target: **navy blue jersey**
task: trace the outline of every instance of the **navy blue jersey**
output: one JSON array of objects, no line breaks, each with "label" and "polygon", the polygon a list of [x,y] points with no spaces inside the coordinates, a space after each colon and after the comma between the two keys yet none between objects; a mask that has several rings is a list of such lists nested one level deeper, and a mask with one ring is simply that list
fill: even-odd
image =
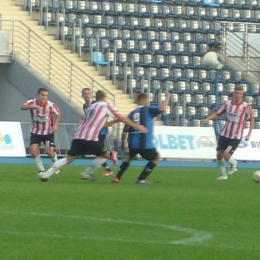
[{"label": "navy blue jersey", "polygon": [[138,106],[137,108],[128,115],[128,118],[138,124],[143,125],[148,129],[148,133],[141,133],[132,127],[125,125],[123,132],[128,132],[128,144],[129,148],[140,149],[150,149],[155,148],[154,135],[153,130],[154,132],[154,120],[152,120],[162,112],[159,110],[159,106]]},{"label": "navy blue jersey", "polygon": [[[109,133],[108,128],[102,128],[99,133],[99,135],[107,135]],[[85,102],[85,104],[83,104],[83,109],[85,115],[88,108],[91,104],[95,103],[95,101],[91,101],[91,102],[88,106]]]}]

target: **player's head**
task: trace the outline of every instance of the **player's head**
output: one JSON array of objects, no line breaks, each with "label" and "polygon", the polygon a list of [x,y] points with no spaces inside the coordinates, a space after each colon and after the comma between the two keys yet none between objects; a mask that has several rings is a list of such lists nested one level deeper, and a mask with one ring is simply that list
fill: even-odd
[{"label": "player's head", "polygon": [[38,94],[37,97],[39,103],[42,104],[43,104],[47,101],[48,97],[48,90],[44,88],[39,88],[37,94]]},{"label": "player's head", "polygon": [[233,94],[233,98],[234,100],[239,102],[240,100],[241,102],[244,96],[244,91],[242,86],[240,85],[236,85],[238,86],[235,86]]},{"label": "player's head", "polygon": [[105,101],[107,97],[106,93],[100,90],[99,89],[96,93],[96,99],[97,103],[99,101]]},{"label": "player's head", "polygon": [[81,92],[82,96],[86,103],[90,103],[92,99],[92,93],[90,88],[83,88]]},{"label": "player's head", "polygon": [[137,99],[135,100],[137,100],[137,104],[140,105],[144,106],[148,105],[149,102],[147,94],[143,93],[141,93],[137,95]]}]

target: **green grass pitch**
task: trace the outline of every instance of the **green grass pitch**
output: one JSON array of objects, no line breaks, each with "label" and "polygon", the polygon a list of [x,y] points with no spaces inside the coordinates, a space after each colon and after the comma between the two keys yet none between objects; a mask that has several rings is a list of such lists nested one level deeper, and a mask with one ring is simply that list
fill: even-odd
[{"label": "green grass pitch", "polygon": [[252,178],[254,169],[240,169],[226,181],[217,181],[218,170],[214,168],[193,168],[157,167],[147,180],[155,183],[149,185],[138,185],[134,183],[142,168],[138,167],[130,167],[119,184],[111,183],[112,177],[102,177],[103,169],[99,169],[96,173],[98,180],[94,182],[79,179],[79,174],[85,166],[67,166],[62,168],[60,175],[54,175],[47,183],[42,183],[36,174],[36,169],[34,165],[17,165],[1,164],[0,169],[0,242],[1,246],[0,259],[7,260],[12,259],[41,260],[106,260],[171,259],[184,260],[188,259],[209,260],[239,260],[259,259],[260,247],[260,234],[258,225],[260,214],[260,184],[255,183]]}]

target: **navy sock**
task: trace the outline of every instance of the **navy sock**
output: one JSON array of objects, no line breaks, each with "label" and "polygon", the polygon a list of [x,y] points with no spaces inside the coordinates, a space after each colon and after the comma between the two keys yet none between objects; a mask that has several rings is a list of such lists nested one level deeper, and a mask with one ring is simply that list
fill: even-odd
[{"label": "navy sock", "polygon": [[153,170],[155,168],[157,164],[153,163],[154,162],[149,161],[138,178],[140,180],[145,180]]},{"label": "navy sock", "polygon": [[120,168],[119,172],[118,172],[116,177],[120,179],[121,179],[124,173],[128,168],[130,164],[126,162],[123,162],[120,167]]}]

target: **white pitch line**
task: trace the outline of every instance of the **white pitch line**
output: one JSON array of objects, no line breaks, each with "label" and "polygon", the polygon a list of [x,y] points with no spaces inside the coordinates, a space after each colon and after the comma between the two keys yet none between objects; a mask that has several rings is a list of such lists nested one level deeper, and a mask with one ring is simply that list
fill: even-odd
[{"label": "white pitch line", "polygon": [[197,229],[186,228],[179,226],[148,222],[149,223],[142,222],[138,222],[127,220],[119,219],[103,218],[99,218],[87,216],[69,215],[60,215],[45,213],[27,212],[5,211],[0,211],[1,214],[18,215],[26,215],[47,217],[54,218],[61,218],[86,220],[107,222],[122,223],[132,225],[137,225],[153,227],[157,227],[165,229],[187,233],[192,237],[179,240],[169,241],[161,242],[163,241],[150,241],[148,240],[142,241],[130,239],[111,238],[104,238],[89,236],[70,236],[55,234],[48,234],[44,233],[44,234],[24,232],[0,231],[0,233],[21,235],[32,236],[41,236],[57,238],[79,239],[84,240],[88,239],[97,240],[121,241],[126,242],[133,242],[153,244],[161,244],[184,245],[190,245],[199,243],[204,242],[212,238],[211,234],[207,232],[201,231],[195,230]]}]

